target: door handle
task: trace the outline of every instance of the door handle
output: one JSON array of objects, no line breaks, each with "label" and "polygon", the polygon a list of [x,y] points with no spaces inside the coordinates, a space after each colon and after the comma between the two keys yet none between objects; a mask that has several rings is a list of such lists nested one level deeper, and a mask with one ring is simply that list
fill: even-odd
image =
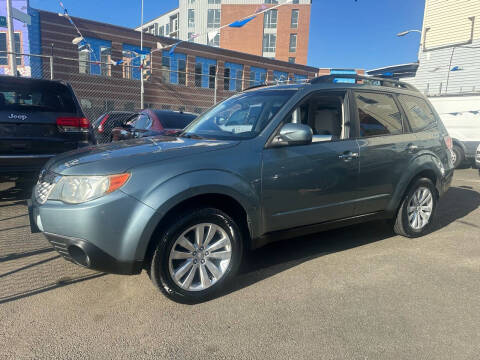
[{"label": "door handle", "polygon": [[338,156],[340,160],[349,161],[353,159],[357,159],[359,156],[359,154],[357,153],[352,152],[348,151],[350,152],[346,152]]}]

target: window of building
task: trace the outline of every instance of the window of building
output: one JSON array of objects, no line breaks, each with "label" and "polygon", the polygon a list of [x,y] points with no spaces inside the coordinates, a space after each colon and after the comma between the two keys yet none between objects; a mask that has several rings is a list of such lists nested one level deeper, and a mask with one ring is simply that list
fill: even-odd
[{"label": "window of building", "polygon": [[89,64],[90,56],[90,52],[88,49],[84,49],[79,51],[79,73],[84,74],[90,74],[90,62]]},{"label": "window of building", "polygon": [[208,9],[207,16],[207,27],[210,28],[219,28],[220,26],[220,19],[221,13],[220,9]]},{"label": "window of building", "polygon": [[287,72],[279,71],[275,70],[274,72],[273,70],[273,77],[274,81],[279,82],[286,82],[288,78],[288,74]]},{"label": "window of building", "polygon": [[101,71],[101,75],[106,76],[111,76],[111,63],[110,65],[111,57],[111,47],[101,46],[100,49],[100,53]]},{"label": "window of building", "polygon": [[400,134],[403,132],[402,121],[402,116],[392,96],[385,94],[361,92],[355,92],[355,98],[360,126],[360,135],[363,137]]},{"label": "window of building", "polygon": [[250,69],[250,86],[260,85],[265,83],[266,79],[267,70],[262,68],[252,67]]},{"label": "window of building", "polygon": [[194,28],[195,26],[195,10],[193,9],[188,9],[188,27],[190,28]]},{"label": "window of building", "polygon": [[208,0],[208,4],[221,4],[221,0]]},{"label": "window of building", "polygon": [[289,63],[295,63],[296,59],[295,57],[289,57],[288,60]]},{"label": "window of building", "polygon": [[307,75],[304,75],[294,74],[294,81],[297,83],[304,83],[307,79],[308,78]]},{"label": "window of building", "polygon": [[276,29],[277,27],[277,19],[278,13],[277,9],[271,9],[273,10],[266,11],[264,14],[264,28],[269,28]]},{"label": "window of building", "polygon": [[162,57],[162,64],[161,68],[162,80],[163,83],[169,83],[170,81],[170,58],[168,55],[168,53],[163,52]]},{"label": "window of building", "polygon": [[[127,44],[123,44],[122,52],[123,56],[123,77],[129,79],[133,79],[140,80],[141,76],[141,71],[140,67],[141,63],[141,59],[138,55],[138,51],[141,50],[139,46]],[[143,47],[143,50],[151,51],[149,47]]]},{"label": "window of building", "polygon": [[225,68],[224,71],[224,90],[229,90],[230,88],[230,68]]},{"label": "window of building", "polygon": [[289,48],[289,52],[296,52],[297,44],[297,34],[290,34]]},{"label": "window of building", "polygon": [[[15,33],[14,35],[15,49],[15,53],[19,54],[23,53],[22,52],[21,33]],[[0,33],[0,51],[2,51],[6,52],[7,50],[7,34],[5,33]],[[4,53],[0,53],[0,65],[8,65],[8,54]],[[20,55],[16,55],[16,65],[18,66],[22,65],[22,56]]]},{"label": "window of building", "polygon": [[398,98],[405,112],[412,131],[416,132],[424,130],[432,125],[436,124],[436,119],[434,113],[430,107],[423,99],[412,96],[404,95],[399,95]]},{"label": "window of building", "polygon": [[199,87],[208,88],[215,88],[216,64],[216,60],[207,58],[200,57],[196,57],[195,68],[195,86]]},{"label": "window of building", "polygon": [[209,68],[209,83],[208,87],[213,89],[214,87],[215,89],[216,73],[216,66],[214,65],[210,65]]},{"label": "window of building", "polygon": [[278,0],[265,0],[265,4],[278,4]]},{"label": "window of building", "polygon": [[188,32],[188,41],[193,42],[195,42],[195,39],[193,38],[192,37],[194,33],[195,32]]},{"label": "window of building", "polygon": [[209,37],[208,41],[208,45],[210,46],[219,47],[220,34],[218,32],[211,40]]},{"label": "window of building", "polygon": [[243,70],[237,70],[236,73],[235,90],[238,91],[242,91],[243,89],[242,83],[243,77]]},{"label": "window of building", "polygon": [[7,52],[7,48],[6,33],[0,32],[0,65],[8,65],[8,58],[6,52]]},{"label": "window of building", "polygon": [[195,0],[190,0],[187,2],[191,5],[195,4]]},{"label": "window of building", "polygon": [[299,4],[299,0],[293,0],[292,3],[293,4]]},{"label": "window of building", "polygon": [[164,26],[163,25],[159,27],[159,34],[160,36],[164,36],[165,34],[164,30]]},{"label": "window of building", "polygon": [[178,59],[178,83],[181,85],[186,85],[186,60],[184,59]]},{"label": "window of building", "polygon": [[168,36],[169,36],[170,32],[170,24],[166,24],[165,27],[165,35]]},{"label": "window of building", "polygon": [[264,34],[263,39],[263,53],[275,53],[276,49],[276,35],[274,34],[270,34],[266,33],[268,34]]},{"label": "window of building", "polygon": [[195,66],[195,86],[198,87],[202,87],[202,64],[200,63],[196,63]]},{"label": "window of building", "polygon": [[243,65],[229,62],[224,62],[224,90],[235,91],[241,91],[242,89]]},{"label": "window of building", "polygon": [[299,10],[297,9],[293,9],[291,13],[291,28],[297,28],[298,26],[298,22]]}]

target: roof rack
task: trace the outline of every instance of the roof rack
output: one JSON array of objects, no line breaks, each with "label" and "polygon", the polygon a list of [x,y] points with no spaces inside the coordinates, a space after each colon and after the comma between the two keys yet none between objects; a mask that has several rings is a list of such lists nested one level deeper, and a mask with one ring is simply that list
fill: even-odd
[{"label": "roof rack", "polygon": [[354,80],[350,83],[355,84],[359,84],[375,86],[382,86],[398,88],[417,91],[417,90],[414,86],[407,83],[392,79],[375,77],[370,76],[366,76],[355,74],[339,74],[337,75],[326,75],[317,77],[310,80],[310,84],[329,83],[345,83],[348,81],[343,81],[340,79],[349,79]]}]

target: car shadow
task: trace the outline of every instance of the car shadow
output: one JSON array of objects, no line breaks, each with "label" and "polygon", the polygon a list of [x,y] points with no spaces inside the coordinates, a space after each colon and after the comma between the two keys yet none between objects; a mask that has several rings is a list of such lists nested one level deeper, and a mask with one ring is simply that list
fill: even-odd
[{"label": "car shadow", "polygon": [[[4,183],[0,183],[1,187],[0,188],[0,203],[1,201],[0,207],[3,207],[22,204],[25,200],[30,198],[34,184],[34,180],[26,179],[25,181],[21,181]],[[8,202],[5,204],[2,202]]]},{"label": "car shadow", "polygon": [[4,296],[0,296],[0,304],[6,303],[39,294],[45,292],[80,282],[93,279],[107,275],[104,273],[94,273],[89,275],[74,277],[64,277],[52,283],[39,287],[27,290],[10,295]]},{"label": "car shadow", "polygon": [[[375,221],[367,223],[356,225],[283,241],[273,243],[247,254],[246,258],[236,279],[218,296],[223,296],[239,290],[303,263],[329,254],[344,251],[376,242],[395,236],[391,224],[386,221]],[[437,209],[436,218],[432,231],[437,231],[456,221],[480,228],[480,226],[461,219],[480,207],[480,192],[462,187],[451,187],[441,200]]]}]

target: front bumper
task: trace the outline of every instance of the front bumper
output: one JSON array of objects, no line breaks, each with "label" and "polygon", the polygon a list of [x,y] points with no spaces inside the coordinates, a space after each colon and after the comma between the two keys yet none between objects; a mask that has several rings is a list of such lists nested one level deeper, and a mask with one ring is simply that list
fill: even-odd
[{"label": "front bumper", "polygon": [[149,240],[144,237],[145,229],[154,214],[154,210],[128,195],[118,190],[101,198],[81,204],[66,204],[62,202],[49,200],[44,204],[40,205],[34,198],[28,204],[31,232],[42,232],[55,249],[67,260],[91,269],[109,273],[122,274],[137,274],[141,271],[146,248]]}]

